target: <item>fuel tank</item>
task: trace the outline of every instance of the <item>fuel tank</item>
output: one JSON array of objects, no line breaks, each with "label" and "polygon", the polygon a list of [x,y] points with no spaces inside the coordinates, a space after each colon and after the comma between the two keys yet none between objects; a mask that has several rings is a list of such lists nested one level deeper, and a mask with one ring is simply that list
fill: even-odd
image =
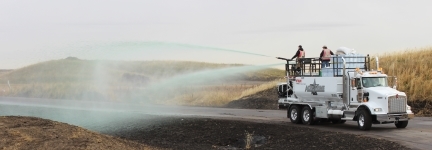
[{"label": "fuel tank", "polygon": [[294,94],[300,102],[313,102],[324,103],[327,101],[338,102],[342,103],[343,83],[342,77],[297,77],[295,78],[295,82],[293,85]]}]

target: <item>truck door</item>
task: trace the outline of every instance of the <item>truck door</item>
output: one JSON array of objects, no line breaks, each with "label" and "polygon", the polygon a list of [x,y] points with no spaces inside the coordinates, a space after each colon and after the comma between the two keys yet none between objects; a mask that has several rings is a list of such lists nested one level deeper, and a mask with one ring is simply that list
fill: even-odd
[{"label": "truck door", "polygon": [[363,89],[361,88],[361,84],[359,83],[361,83],[359,78],[351,78],[350,87],[350,100],[349,98],[350,104],[357,104],[361,103],[361,102],[363,98]]},{"label": "truck door", "polygon": [[363,100],[363,90],[360,78],[355,78],[356,82],[355,80],[357,88],[357,99],[358,103],[361,103]]}]

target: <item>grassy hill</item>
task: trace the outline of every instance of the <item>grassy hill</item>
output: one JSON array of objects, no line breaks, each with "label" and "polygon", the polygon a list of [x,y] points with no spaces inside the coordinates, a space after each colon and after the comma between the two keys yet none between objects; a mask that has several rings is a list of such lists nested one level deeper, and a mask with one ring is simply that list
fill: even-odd
[{"label": "grassy hill", "polygon": [[[220,100],[225,101],[238,98],[245,91],[255,87],[264,81],[270,81],[283,77],[285,71],[266,67],[256,67],[239,64],[219,64],[199,62],[177,61],[110,61],[82,60],[74,58],[66,58],[68,59],[54,60],[40,63],[0,74],[0,95],[5,96],[33,97],[38,98],[71,99],[100,100],[112,100],[116,101],[129,100],[140,101],[152,99],[153,100],[175,100],[182,104],[192,103],[195,105],[223,105]],[[211,95],[215,95],[215,93],[225,93],[226,96],[211,96],[214,100],[201,100]],[[240,81],[256,81],[256,85],[244,84]],[[201,102],[196,102],[199,98]]]}]

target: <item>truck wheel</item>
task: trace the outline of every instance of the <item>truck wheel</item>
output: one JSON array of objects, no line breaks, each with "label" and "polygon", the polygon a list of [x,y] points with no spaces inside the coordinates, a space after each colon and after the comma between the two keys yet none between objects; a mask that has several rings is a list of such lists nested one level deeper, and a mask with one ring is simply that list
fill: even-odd
[{"label": "truck wheel", "polygon": [[358,120],[357,121],[359,129],[364,130],[370,130],[370,129],[372,125],[372,118],[368,111],[363,109],[362,108],[359,112],[358,116]]},{"label": "truck wheel", "polygon": [[314,123],[314,117],[312,109],[308,106],[304,106],[302,110],[302,123],[306,125],[313,125]]},{"label": "truck wheel", "polygon": [[301,118],[302,118],[301,115],[301,111],[299,106],[298,105],[294,105],[290,107],[289,112],[290,121],[293,123],[300,124],[298,123],[302,123]]},{"label": "truck wheel", "polygon": [[408,124],[408,121],[397,121],[399,122],[395,122],[395,126],[398,128],[406,128]]}]

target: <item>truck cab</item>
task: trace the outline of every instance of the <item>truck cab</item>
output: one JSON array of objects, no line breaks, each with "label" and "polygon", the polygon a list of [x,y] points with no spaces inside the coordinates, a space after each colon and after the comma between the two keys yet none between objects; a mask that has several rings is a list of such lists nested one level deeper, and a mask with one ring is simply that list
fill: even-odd
[{"label": "truck cab", "polygon": [[[356,111],[357,115],[351,116],[356,120],[360,121],[360,123],[367,126],[363,128],[369,128],[369,121],[376,124],[395,123],[396,127],[401,128],[406,128],[409,119],[415,117],[411,110],[410,106],[407,105],[407,97],[406,93],[396,90],[396,84],[391,88],[388,83],[388,79],[396,80],[395,77],[389,77],[380,70],[378,71],[362,71],[358,69],[353,73],[348,73],[349,78],[351,79],[350,99],[349,106],[358,108],[351,108]],[[365,111],[367,112],[361,112],[361,110]]]},{"label": "truck cab", "polygon": [[[381,124],[394,123],[397,128],[405,128],[408,124],[409,119],[415,117],[407,103],[407,95],[403,92],[397,90],[396,77],[391,77],[385,74],[382,69],[374,70],[370,69],[370,60],[369,56],[355,56],[337,55],[332,57],[331,66],[328,68],[320,68],[320,61],[315,58],[310,58],[310,64],[304,63],[300,73],[293,74],[288,67],[292,60],[279,58],[287,61],[286,73],[287,82],[277,84],[278,91],[285,91],[284,95],[280,95],[278,102],[281,109],[286,107],[287,111],[287,117],[294,123],[301,123],[309,125],[314,124],[319,121],[326,120],[336,123],[343,123],[346,121],[357,121],[359,129],[364,130],[369,130],[373,124]],[[389,83],[389,80],[393,81],[392,87]],[[377,64],[376,68],[379,68],[377,59]]]}]

